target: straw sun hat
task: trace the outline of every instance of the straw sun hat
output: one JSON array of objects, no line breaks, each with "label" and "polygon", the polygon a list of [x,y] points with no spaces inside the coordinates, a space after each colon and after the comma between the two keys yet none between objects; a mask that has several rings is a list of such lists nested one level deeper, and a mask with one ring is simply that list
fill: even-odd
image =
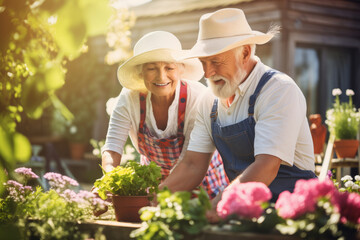
[{"label": "straw sun hat", "polygon": [[206,57],[218,54],[243,45],[252,44],[263,44],[271,40],[278,31],[277,27],[267,33],[252,30],[247,21],[244,13],[241,9],[233,8],[225,8],[214,12],[205,14],[200,18],[198,39],[196,43],[190,51],[187,58],[202,57]]},{"label": "straw sun hat", "polygon": [[187,50],[183,50],[180,41],[171,33],[163,31],[154,31],[143,36],[134,46],[134,55],[120,66],[119,67],[117,73],[118,80],[122,86],[132,90],[141,91],[146,91],[144,80],[140,77],[140,73],[136,70],[136,66],[142,64],[152,62],[176,62],[184,64],[184,72],[181,79],[194,80],[198,81],[203,75],[202,65],[198,59],[188,59],[184,60],[184,56],[189,52]]}]

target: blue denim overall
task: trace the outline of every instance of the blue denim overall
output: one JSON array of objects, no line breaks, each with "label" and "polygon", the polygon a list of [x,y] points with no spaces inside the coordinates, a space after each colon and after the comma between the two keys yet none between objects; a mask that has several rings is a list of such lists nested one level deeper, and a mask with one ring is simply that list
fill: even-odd
[{"label": "blue denim overall", "polygon": [[[218,99],[215,98],[210,117],[211,117],[212,136],[216,147],[222,157],[225,171],[230,181],[234,179],[252,163],[253,163],[255,159],[254,154],[255,120],[253,116],[256,99],[260,93],[262,88],[277,71],[273,70],[268,70],[261,78],[254,92],[250,97],[249,101],[248,118],[234,124],[222,127],[217,122],[217,111]],[[280,168],[276,177],[269,186],[273,196],[271,201],[275,202],[281,192],[286,190],[293,191],[295,183],[298,179],[304,179],[317,178],[314,172],[307,170],[302,170],[295,166],[289,166],[281,164]]]}]

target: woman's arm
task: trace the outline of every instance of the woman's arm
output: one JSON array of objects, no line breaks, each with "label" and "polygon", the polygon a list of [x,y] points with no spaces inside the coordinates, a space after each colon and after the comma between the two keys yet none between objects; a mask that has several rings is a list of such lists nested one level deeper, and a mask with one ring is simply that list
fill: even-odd
[{"label": "woman's arm", "polygon": [[102,157],[102,166],[105,171],[106,172],[110,171],[115,167],[119,166],[121,162],[121,154],[118,153],[113,151],[112,151],[107,150],[103,152]]}]

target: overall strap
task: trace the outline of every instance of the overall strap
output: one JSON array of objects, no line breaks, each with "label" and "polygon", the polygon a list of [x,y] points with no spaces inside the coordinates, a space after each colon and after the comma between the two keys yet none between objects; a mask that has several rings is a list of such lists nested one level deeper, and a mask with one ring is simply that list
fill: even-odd
[{"label": "overall strap", "polygon": [[181,81],[179,100],[178,109],[178,133],[183,133],[185,116],[186,105],[187,97],[187,83],[183,81]]},{"label": "overall strap", "polygon": [[217,110],[218,106],[218,98],[215,98],[214,101],[211,112],[210,117],[212,122],[215,122],[217,118],[218,112]]},{"label": "overall strap", "polygon": [[146,114],[146,101],[147,93],[141,93],[139,94],[140,102],[140,120],[139,129],[141,132],[144,126]]},{"label": "overall strap", "polygon": [[269,81],[274,74],[278,73],[278,71],[271,69],[264,73],[259,82],[253,94],[250,96],[249,101],[248,115],[251,116],[253,116],[254,112],[254,108],[256,100],[261,91],[261,90],[265,84]]}]

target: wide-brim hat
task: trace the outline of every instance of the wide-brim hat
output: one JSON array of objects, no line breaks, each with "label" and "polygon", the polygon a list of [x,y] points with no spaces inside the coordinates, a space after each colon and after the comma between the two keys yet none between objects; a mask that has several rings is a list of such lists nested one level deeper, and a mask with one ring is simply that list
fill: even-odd
[{"label": "wide-brim hat", "polygon": [[252,30],[247,21],[244,13],[241,9],[233,8],[226,8],[213,12],[202,15],[199,22],[199,32],[197,41],[189,53],[188,58],[201,57],[206,57],[215,55],[232,49],[243,45],[254,44],[264,44],[271,40],[276,33],[271,31],[267,33]]},{"label": "wide-brim hat", "polygon": [[117,71],[117,76],[119,81],[122,86],[132,90],[141,91],[146,91],[146,89],[143,78],[141,78],[139,71],[136,70],[136,66],[142,64],[152,62],[169,62],[184,63],[184,71],[182,75],[182,79],[199,81],[202,78],[203,74],[202,66],[199,60],[195,59],[183,59],[188,54],[189,50],[183,50],[180,41],[171,33],[163,31],[154,31],[143,36],[134,46],[134,55],[120,66]]}]

